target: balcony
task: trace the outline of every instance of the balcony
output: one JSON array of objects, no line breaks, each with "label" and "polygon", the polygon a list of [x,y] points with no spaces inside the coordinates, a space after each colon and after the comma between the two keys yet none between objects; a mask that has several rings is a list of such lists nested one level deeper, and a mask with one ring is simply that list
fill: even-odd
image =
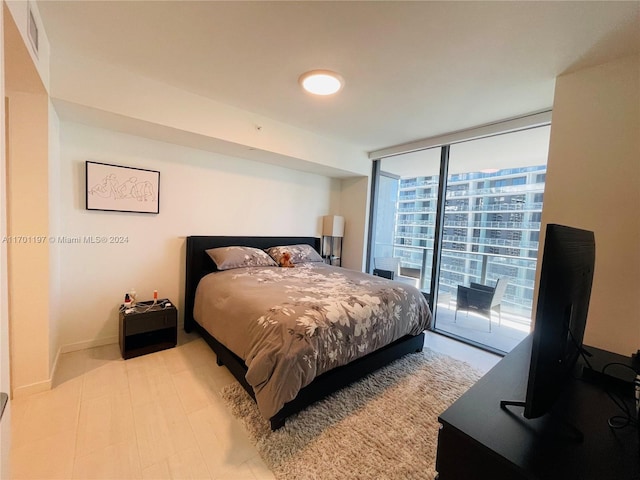
[{"label": "balcony", "polygon": [[[478,206],[460,205],[448,206],[467,209],[456,213],[446,212],[444,223],[442,259],[440,265],[439,304],[435,310],[436,330],[446,334],[467,339],[473,343],[498,351],[507,352],[529,333],[534,281],[533,276],[537,264],[535,253],[539,247],[537,239],[528,232],[539,231],[540,222],[526,221],[511,221],[514,215],[522,216],[524,220],[530,220],[529,216],[517,213],[536,208],[541,211],[542,203],[503,203],[505,204]],[[414,212],[399,211],[397,218],[390,255],[402,258],[401,267],[409,276],[419,278],[418,282],[426,292],[430,288],[433,241],[433,234],[412,232],[436,225],[434,221],[402,217],[418,217],[435,212],[420,211]],[[493,313],[491,333],[489,330],[489,321],[485,316],[460,311],[454,323],[456,290],[458,285],[467,285],[471,282],[493,285],[497,277],[509,277],[509,287],[503,298],[500,324],[497,313]],[[505,211],[504,221],[474,221],[474,212],[479,210],[494,212]],[[464,246],[466,250],[453,250],[447,246],[452,244]],[[487,237],[474,237],[474,228]],[[419,210],[407,204],[405,210]],[[478,252],[473,252],[471,246],[479,246]],[[490,235],[503,237],[490,239]]]},{"label": "balcony", "polygon": [[459,312],[455,321],[455,295],[441,295],[436,308],[436,331],[469,340],[474,343],[502,352],[508,352],[530,333],[531,318],[502,311],[500,324],[498,322],[498,316],[495,312],[492,316],[491,332],[489,332],[489,318],[473,313]]}]

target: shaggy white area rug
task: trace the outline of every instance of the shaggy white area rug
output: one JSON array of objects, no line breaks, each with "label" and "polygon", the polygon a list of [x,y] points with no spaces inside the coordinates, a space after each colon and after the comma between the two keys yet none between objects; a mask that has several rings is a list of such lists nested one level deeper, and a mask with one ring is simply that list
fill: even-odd
[{"label": "shaggy white area rug", "polygon": [[236,417],[243,421],[248,432],[265,462],[279,479],[434,479],[438,429],[437,417],[482,375],[469,365],[444,355],[426,349],[420,353],[408,355],[287,419],[285,426],[272,433],[268,421],[261,417],[255,404],[238,383],[223,388],[223,397]]}]

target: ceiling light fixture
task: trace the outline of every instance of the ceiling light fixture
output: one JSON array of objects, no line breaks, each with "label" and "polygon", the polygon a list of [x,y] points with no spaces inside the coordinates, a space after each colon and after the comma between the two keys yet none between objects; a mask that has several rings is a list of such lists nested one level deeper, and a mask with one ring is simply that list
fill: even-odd
[{"label": "ceiling light fixture", "polygon": [[315,95],[330,95],[338,92],[343,87],[344,83],[343,78],[337,73],[327,70],[315,70],[304,73],[299,77],[299,81],[304,90]]}]

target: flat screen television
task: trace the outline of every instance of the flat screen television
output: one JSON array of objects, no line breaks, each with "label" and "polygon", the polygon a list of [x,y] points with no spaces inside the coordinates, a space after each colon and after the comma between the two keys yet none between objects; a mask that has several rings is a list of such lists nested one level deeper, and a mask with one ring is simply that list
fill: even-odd
[{"label": "flat screen television", "polygon": [[593,232],[556,224],[548,224],[546,230],[536,314],[533,333],[531,358],[527,384],[526,397],[524,402],[503,401],[500,406],[515,405],[524,407],[524,417],[529,419],[540,417],[550,411],[571,374],[581,350],[586,324],[595,264],[595,240]]}]

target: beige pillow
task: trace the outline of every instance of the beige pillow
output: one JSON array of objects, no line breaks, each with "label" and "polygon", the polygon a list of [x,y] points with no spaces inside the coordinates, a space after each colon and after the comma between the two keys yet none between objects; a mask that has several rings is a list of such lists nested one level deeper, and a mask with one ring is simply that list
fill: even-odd
[{"label": "beige pillow", "polygon": [[218,270],[225,270],[246,267],[254,267],[277,266],[273,259],[262,250],[257,248],[238,246],[231,246],[227,247],[220,247],[206,250],[206,252],[216,264]]}]

